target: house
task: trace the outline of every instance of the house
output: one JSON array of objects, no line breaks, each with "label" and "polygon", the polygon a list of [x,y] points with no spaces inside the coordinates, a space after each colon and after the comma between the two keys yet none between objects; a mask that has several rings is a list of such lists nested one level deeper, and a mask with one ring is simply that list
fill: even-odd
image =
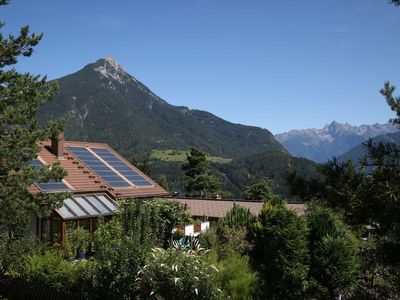
[{"label": "house", "polygon": [[64,201],[62,207],[53,211],[49,218],[40,219],[34,215],[31,219],[30,232],[35,234],[42,240],[46,242],[57,242],[63,244],[65,235],[67,229],[79,226],[88,229],[90,233],[94,231],[98,217],[103,216],[108,217],[114,215],[118,207],[118,200],[124,198],[144,198],[163,197],[169,194],[153,180],[135,167],[106,144],[70,141],[65,141],[62,133],[59,138],[49,141],[39,142],[40,150],[37,158],[30,162],[36,167],[43,165],[50,165],[57,161],[69,174],[60,182],[36,183],[29,188],[30,193],[45,192],[53,193],[68,191],[73,195]]}]

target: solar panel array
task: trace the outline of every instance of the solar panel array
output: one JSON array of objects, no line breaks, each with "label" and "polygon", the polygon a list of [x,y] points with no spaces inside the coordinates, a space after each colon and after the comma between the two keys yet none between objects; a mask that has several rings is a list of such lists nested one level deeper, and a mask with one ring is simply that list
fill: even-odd
[{"label": "solar panel array", "polygon": [[84,147],[68,147],[68,150],[72,152],[75,155],[83,162],[104,181],[112,187],[116,188],[123,187],[128,187],[131,185],[113,170],[105,164],[88,150]]},{"label": "solar panel array", "polygon": [[111,152],[107,149],[103,148],[89,148],[94,152],[111,166],[121,174],[132,183],[137,186],[152,186],[152,184],[142,176],[136,172],[131,168],[124,162]]},{"label": "solar panel array", "polygon": [[[50,182],[44,183],[36,183],[36,184],[40,189],[40,190],[48,192],[57,192],[68,191],[69,189],[62,181],[58,182],[57,182],[53,180],[48,181]],[[33,159],[28,162],[31,166],[32,166],[38,171],[43,165],[43,163],[38,159]]]}]

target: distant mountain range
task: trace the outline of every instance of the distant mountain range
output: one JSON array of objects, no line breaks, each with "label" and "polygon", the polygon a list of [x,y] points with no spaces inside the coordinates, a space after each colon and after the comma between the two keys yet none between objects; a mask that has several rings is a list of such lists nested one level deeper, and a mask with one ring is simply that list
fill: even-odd
[{"label": "distant mountain range", "polygon": [[[225,164],[213,162],[213,168],[222,181],[223,186],[239,198],[245,186],[253,183],[262,176],[273,177],[279,185],[278,191],[287,191],[283,177],[287,171],[301,164],[303,169],[311,169],[315,166],[312,162],[292,157],[268,130],[257,127],[230,123],[208,112],[171,105],[156,95],[148,88],[128,73],[110,57],[89,64],[77,72],[58,79],[60,88],[58,96],[41,110],[41,119],[46,120],[68,115],[69,119],[65,134],[67,139],[107,143],[129,159],[135,158],[140,160],[149,157],[154,150],[187,150],[191,147],[196,147],[210,155],[227,159]],[[183,190],[183,173],[180,170],[180,163],[151,158],[152,177],[157,180],[162,173],[166,175],[172,190]],[[238,162],[245,157],[250,165],[245,166]],[[260,154],[264,159],[259,159]],[[273,160],[272,156],[279,159]]]},{"label": "distant mountain range", "polygon": [[367,139],[386,134],[396,132],[398,129],[389,124],[381,124],[354,126],[347,123],[343,124],[334,121],[321,129],[311,129],[293,130],[280,134],[275,135],[275,138],[294,156],[307,158],[317,162],[324,162],[335,156],[339,156],[345,153],[355,146],[359,145]]},{"label": "distant mountain range", "polygon": [[[346,161],[350,159],[354,162],[357,162],[367,154],[366,147],[362,144],[358,144],[360,145],[355,146],[345,153],[337,157],[339,161]],[[394,143],[398,145],[400,145],[400,130],[395,132],[384,135],[380,135],[373,138],[373,142],[378,143]]]}]

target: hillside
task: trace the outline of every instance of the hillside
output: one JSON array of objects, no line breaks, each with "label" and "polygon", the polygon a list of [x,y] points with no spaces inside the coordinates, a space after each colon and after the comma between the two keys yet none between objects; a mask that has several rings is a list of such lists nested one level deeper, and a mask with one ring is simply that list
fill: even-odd
[{"label": "hillside", "polygon": [[269,131],[261,128],[230,123],[208,112],[170,105],[152,92],[144,85],[129,74],[111,58],[105,58],[86,66],[80,71],[57,80],[60,86],[59,93],[55,100],[42,110],[42,118],[46,120],[67,114],[70,119],[66,128],[66,139],[93,141],[101,141],[109,144],[124,155],[139,158],[155,149],[171,149],[186,150],[193,146],[197,147],[211,155],[230,158],[270,150],[283,150],[282,146],[277,142]]},{"label": "hillside", "polygon": [[[243,188],[256,182],[263,177],[267,177],[273,180],[276,184],[276,188],[275,192],[290,199],[292,198],[289,193],[289,190],[285,180],[286,175],[291,171],[296,170],[305,176],[316,176],[315,169],[317,164],[307,159],[294,157],[282,151],[268,151],[233,159],[229,162],[215,162],[211,163],[211,169],[218,177],[221,183],[221,190],[231,192],[234,198],[243,198]],[[171,193],[176,191],[182,193],[184,190],[184,175],[180,168],[182,162],[163,159],[156,159],[153,157],[150,161],[151,172],[153,178],[158,179],[162,175],[167,176]]]},{"label": "hillside", "polygon": [[348,151],[353,147],[361,143],[369,138],[397,131],[395,127],[389,124],[381,124],[354,126],[347,123],[343,124],[333,121],[333,122],[321,129],[310,129],[294,130],[284,133],[275,135],[275,138],[294,156],[307,158],[317,162],[324,162],[333,157],[334,156],[338,156]]}]

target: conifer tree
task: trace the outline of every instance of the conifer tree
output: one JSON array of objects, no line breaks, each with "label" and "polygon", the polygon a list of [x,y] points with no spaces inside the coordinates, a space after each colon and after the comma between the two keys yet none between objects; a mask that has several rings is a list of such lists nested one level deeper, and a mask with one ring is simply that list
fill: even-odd
[{"label": "conifer tree", "polygon": [[307,289],[308,282],[307,280],[309,269],[309,252],[307,238],[308,231],[305,220],[293,211],[286,208],[284,204],[277,204],[275,205],[270,202],[265,202],[256,222],[250,228],[250,232],[249,236],[254,245],[250,253],[250,258],[254,269],[258,271],[259,283],[259,299],[302,299]]},{"label": "conifer tree", "polygon": [[218,187],[218,181],[216,177],[212,175],[209,166],[207,159],[206,154],[195,148],[191,148],[190,155],[187,156],[187,162],[182,165],[182,169],[185,174],[187,182],[186,188],[188,193],[192,195],[197,196],[204,197],[207,193],[211,193],[216,191]]},{"label": "conifer tree", "polygon": [[[46,182],[50,179],[60,180],[65,174],[58,164],[50,168],[43,168],[38,172],[27,163],[32,159],[36,158],[39,150],[37,142],[58,135],[63,126],[63,120],[51,121],[43,125],[39,123],[38,112],[39,108],[47,102],[54,96],[57,89],[57,84],[53,82],[47,82],[45,77],[35,76],[28,73],[18,73],[12,66],[16,64],[19,57],[28,57],[32,55],[33,49],[39,42],[43,35],[31,34],[27,25],[21,29],[18,36],[10,35],[6,36],[0,31],[0,230],[6,230],[10,241],[22,233],[29,211],[34,211],[41,215],[45,214],[66,196],[62,194],[49,194],[39,193],[34,195],[28,192],[28,187],[35,182]],[[8,4],[8,0],[0,0],[0,6]],[[1,30],[5,24],[0,24]]]}]

